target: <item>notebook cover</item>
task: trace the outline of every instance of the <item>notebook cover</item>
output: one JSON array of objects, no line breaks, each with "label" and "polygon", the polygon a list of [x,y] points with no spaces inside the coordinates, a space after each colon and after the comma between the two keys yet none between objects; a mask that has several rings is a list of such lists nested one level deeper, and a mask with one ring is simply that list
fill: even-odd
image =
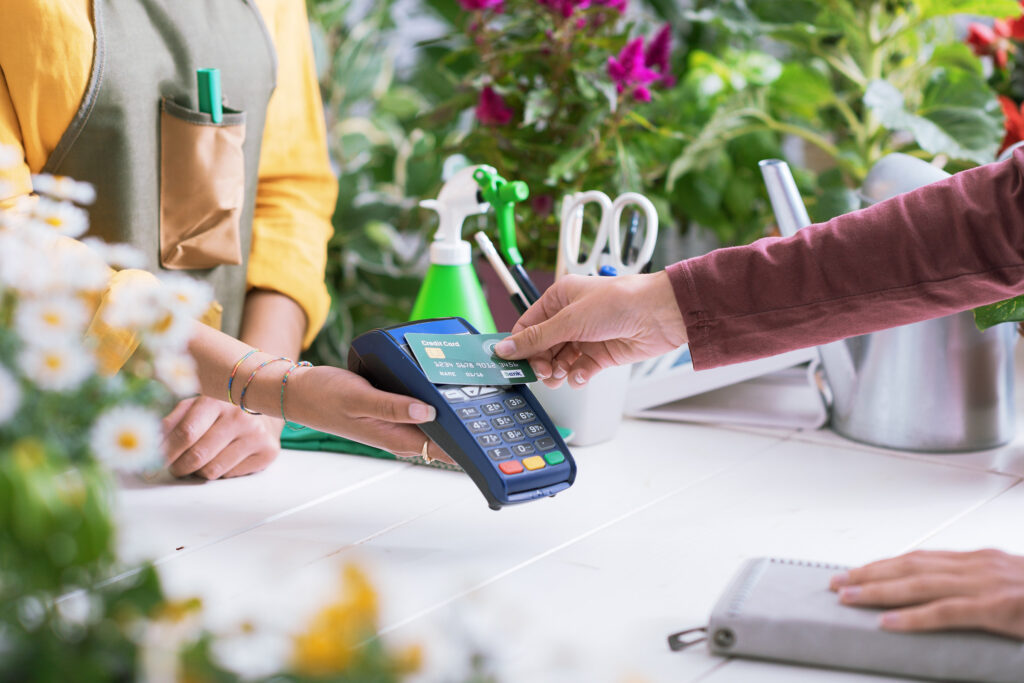
[{"label": "notebook cover", "polygon": [[996,635],[967,631],[908,634],[882,631],[877,623],[882,610],[843,606],[828,588],[830,577],[847,567],[772,558],[751,559],[741,568],[715,606],[708,630],[708,647],[717,655],[745,657],[931,680],[970,681],[980,683],[1019,683],[1024,680],[1024,643]]}]

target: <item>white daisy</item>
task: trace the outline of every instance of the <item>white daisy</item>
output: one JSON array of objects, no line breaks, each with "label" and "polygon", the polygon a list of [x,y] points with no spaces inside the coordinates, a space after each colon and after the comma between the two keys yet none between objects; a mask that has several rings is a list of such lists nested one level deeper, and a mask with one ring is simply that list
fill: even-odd
[{"label": "white daisy", "polygon": [[157,352],[181,351],[185,349],[193,334],[195,321],[190,317],[166,308],[162,308],[159,318],[152,324],[141,330],[143,344],[152,351]]},{"label": "white daisy", "polygon": [[123,405],[112,408],[100,416],[93,426],[90,435],[90,447],[94,457],[118,470],[137,472],[153,469],[161,464],[161,445],[163,436],[160,419],[157,415],[138,406],[130,405]]},{"label": "white daisy", "polygon": [[36,193],[60,200],[72,201],[82,205],[91,205],[95,200],[96,196],[94,187],[89,183],[77,181],[68,177],[42,174],[32,176],[33,189]]},{"label": "white daisy", "polygon": [[23,162],[23,155],[14,147],[10,146],[0,145],[0,170],[12,168],[17,165]]},{"label": "white daisy", "polygon": [[10,420],[17,412],[21,403],[21,389],[18,381],[7,369],[0,365],[0,425],[2,425]]},{"label": "white daisy", "polygon": [[56,273],[62,290],[77,293],[102,291],[108,286],[110,278],[110,272],[105,262],[91,251],[77,248],[57,249],[51,256],[50,262],[53,269]]},{"label": "white daisy", "polygon": [[194,318],[198,318],[208,309],[213,298],[213,289],[208,283],[197,280],[184,274],[171,273],[161,275],[159,279],[164,293],[171,308],[175,313]]},{"label": "white daisy", "polygon": [[174,354],[168,353],[159,355],[154,362],[155,373],[158,380],[165,384],[170,391],[179,397],[191,396],[199,393],[200,389],[195,362],[192,357],[186,354]]},{"label": "white daisy", "polygon": [[27,346],[20,355],[20,365],[25,376],[41,389],[61,392],[75,389],[92,374],[94,367],[94,358],[78,344],[63,343],[48,341]]},{"label": "white daisy", "polygon": [[132,287],[123,286],[114,289],[111,293],[103,312],[103,320],[112,326],[133,329],[140,329],[156,324],[163,312],[163,307],[160,303],[159,288],[156,282],[147,280],[134,283]]},{"label": "white daisy", "polygon": [[88,213],[84,210],[68,202],[51,200],[43,198],[33,208],[32,213],[37,222],[54,230],[59,234],[74,238],[80,237],[87,231],[89,226]]},{"label": "white daisy", "polygon": [[58,296],[34,299],[23,298],[18,304],[15,314],[15,326],[21,338],[28,344],[59,339],[77,339],[84,331],[89,319],[88,312],[81,301],[71,296]]},{"label": "white daisy", "polygon": [[96,237],[87,237],[81,241],[101,256],[106,263],[112,267],[120,269],[145,269],[147,261],[144,253],[140,250],[126,244],[109,244]]}]

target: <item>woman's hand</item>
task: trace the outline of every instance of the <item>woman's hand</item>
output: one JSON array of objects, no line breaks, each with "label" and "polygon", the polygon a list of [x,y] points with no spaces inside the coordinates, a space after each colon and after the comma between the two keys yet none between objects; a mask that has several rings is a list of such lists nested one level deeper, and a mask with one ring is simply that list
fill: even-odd
[{"label": "woman's hand", "polygon": [[434,407],[410,397],[384,392],[373,387],[366,379],[352,372],[328,366],[319,366],[310,368],[298,368],[292,374],[287,383],[285,410],[288,419],[313,428],[386,450],[400,457],[422,456],[425,442],[429,458],[455,464],[449,456],[414,425],[432,421],[437,418]]},{"label": "woman's hand", "polygon": [[841,603],[849,605],[895,608],[881,614],[881,627],[891,631],[930,631],[952,629],[978,629],[1024,640],[1024,558],[995,550],[981,550],[974,552],[917,551],[899,557],[875,562],[832,578],[830,589],[838,592]]},{"label": "woman's hand", "polygon": [[660,272],[655,274],[614,277],[568,276],[560,279],[524,313],[513,329],[513,334],[494,347],[497,355],[509,359],[528,359],[538,377],[551,387],[558,387],[567,377],[573,386],[581,386],[602,369],[654,357],[679,347],[687,341],[686,330],[667,273]]},{"label": "woman's hand", "polygon": [[163,420],[165,453],[170,472],[179,477],[194,474],[208,480],[246,475],[261,471],[270,465],[280,452],[280,434],[284,423],[279,419],[266,415],[249,415],[226,402],[201,396],[182,400]]}]

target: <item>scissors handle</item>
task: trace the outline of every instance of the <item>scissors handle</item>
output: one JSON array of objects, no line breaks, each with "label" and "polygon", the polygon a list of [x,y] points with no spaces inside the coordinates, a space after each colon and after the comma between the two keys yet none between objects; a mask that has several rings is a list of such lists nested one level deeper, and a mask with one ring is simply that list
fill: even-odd
[{"label": "scissors handle", "polygon": [[[633,192],[621,194],[612,204],[610,212],[604,216],[608,224],[604,230],[611,245],[611,264],[621,274],[638,274],[652,258],[658,234],[658,215],[653,203],[643,195]],[[627,263],[628,255],[621,255],[619,247],[621,240],[621,222],[623,211],[629,206],[638,206],[645,216],[644,238],[635,261]]]},{"label": "scissors handle", "polygon": [[[603,192],[592,190],[571,195],[563,206],[562,221],[559,244],[559,256],[563,263],[567,273],[590,275],[596,275],[600,264],[601,253],[608,242],[607,218],[613,207],[611,199]],[[601,217],[592,247],[585,260],[580,264],[579,259],[582,238],[584,206],[588,203],[597,203],[600,208]]]}]

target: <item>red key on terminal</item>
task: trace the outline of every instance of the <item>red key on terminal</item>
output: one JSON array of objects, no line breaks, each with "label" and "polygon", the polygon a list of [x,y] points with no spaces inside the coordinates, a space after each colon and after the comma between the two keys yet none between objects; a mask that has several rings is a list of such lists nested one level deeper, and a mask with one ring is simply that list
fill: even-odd
[{"label": "red key on terminal", "polygon": [[513,460],[504,462],[499,465],[500,470],[506,474],[512,475],[523,472],[523,465],[518,461]]}]

